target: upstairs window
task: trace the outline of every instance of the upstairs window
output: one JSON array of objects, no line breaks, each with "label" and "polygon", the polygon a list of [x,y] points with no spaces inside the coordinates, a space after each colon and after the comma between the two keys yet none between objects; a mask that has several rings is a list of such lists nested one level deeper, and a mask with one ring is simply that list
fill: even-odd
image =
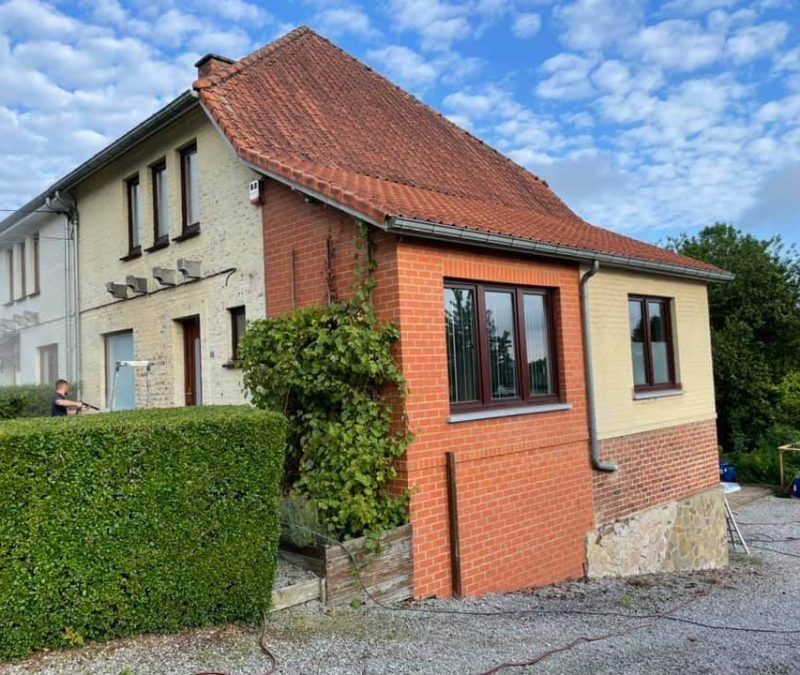
[{"label": "upstairs window", "polygon": [[139,255],[141,252],[141,238],[142,234],[141,227],[141,204],[140,183],[138,174],[126,180],[128,226],[128,238],[129,244],[128,257]]},{"label": "upstairs window", "polygon": [[4,259],[6,282],[6,291],[3,298],[3,302],[6,304],[12,304],[15,298],[15,292],[14,283],[15,279],[14,260],[14,253],[13,248],[7,248],[4,252]]},{"label": "upstairs window", "polygon": [[151,167],[153,209],[154,231],[154,247],[162,246],[167,244],[169,240],[169,227],[168,194],[166,160],[162,160]]},{"label": "upstairs window", "polygon": [[199,192],[199,176],[197,147],[195,143],[183,149],[180,154],[181,160],[182,213],[182,235],[190,235],[199,231],[200,215]]},{"label": "upstairs window", "polygon": [[679,386],[676,380],[671,313],[671,301],[665,298],[632,296],[629,299],[629,316],[634,386],[636,391],[642,391],[675,388]]},{"label": "upstairs window", "polygon": [[450,403],[455,410],[526,403],[542,403],[557,400],[555,351],[552,329],[551,293],[546,289],[446,282],[444,295]]}]

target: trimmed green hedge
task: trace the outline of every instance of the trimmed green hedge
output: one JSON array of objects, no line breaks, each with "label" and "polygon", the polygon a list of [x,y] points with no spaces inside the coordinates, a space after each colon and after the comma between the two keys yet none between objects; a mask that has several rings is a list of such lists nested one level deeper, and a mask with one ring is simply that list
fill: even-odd
[{"label": "trimmed green hedge", "polygon": [[0,424],[0,659],[18,658],[40,648],[51,648],[149,631],[176,631],[184,627],[257,619],[269,606],[277,553],[280,495],[286,427],[281,415],[246,407],[208,407],[188,409],[154,410],[43,420],[16,420]]},{"label": "trimmed green hedge", "polygon": [[0,420],[22,417],[46,417],[50,415],[50,404],[54,391],[54,387],[47,385],[15,385],[0,387]]}]

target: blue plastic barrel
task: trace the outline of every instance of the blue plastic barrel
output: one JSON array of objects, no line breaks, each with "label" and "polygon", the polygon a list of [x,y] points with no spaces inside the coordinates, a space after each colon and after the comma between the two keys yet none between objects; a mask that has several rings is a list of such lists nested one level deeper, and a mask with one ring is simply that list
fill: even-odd
[{"label": "blue plastic barrel", "polygon": [[724,482],[735,482],[735,469],[734,465],[727,461],[719,461],[720,480]]},{"label": "blue plastic barrel", "polygon": [[793,480],[792,487],[792,497],[800,499],[800,476],[798,476]]}]

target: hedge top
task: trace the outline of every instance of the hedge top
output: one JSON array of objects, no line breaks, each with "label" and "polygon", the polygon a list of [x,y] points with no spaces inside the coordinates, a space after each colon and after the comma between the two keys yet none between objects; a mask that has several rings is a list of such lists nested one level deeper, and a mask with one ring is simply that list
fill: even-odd
[{"label": "hedge top", "polygon": [[221,423],[232,423],[251,416],[272,416],[278,424],[286,424],[282,414],[262,410],[249,406],[198,406],[190,408],[164,408],[72,416],[56,418],[22,418],[0,421],[0,447],[4,438],[12,436],[46,433],[57,434],[62,431],[74,432],[77,427],[88,432],[95,430],[109,431],[116,427],[128,430],[139,428],[151,430],[155,426],[169,424],[171,428],[182,425],[192,426],[206,422]]}]

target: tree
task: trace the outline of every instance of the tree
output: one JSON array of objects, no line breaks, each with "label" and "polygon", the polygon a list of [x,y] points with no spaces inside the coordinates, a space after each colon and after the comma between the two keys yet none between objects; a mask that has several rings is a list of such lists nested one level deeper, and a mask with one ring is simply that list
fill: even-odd
[{"label": "tree", "polygon": [[669,247],[682,254],[711,263],[736,275],[732,282],[711,284],[709,290],[713,354],[720,440],[726,450],[751,449],[757,438],[766,432],[776,420],[779,386],[786,376],[800,369],[800,254],[794,246],[786,247],[779,236],[761,240],[728,225],[718,223],[691,237],[685,235],[669,241]]}]

